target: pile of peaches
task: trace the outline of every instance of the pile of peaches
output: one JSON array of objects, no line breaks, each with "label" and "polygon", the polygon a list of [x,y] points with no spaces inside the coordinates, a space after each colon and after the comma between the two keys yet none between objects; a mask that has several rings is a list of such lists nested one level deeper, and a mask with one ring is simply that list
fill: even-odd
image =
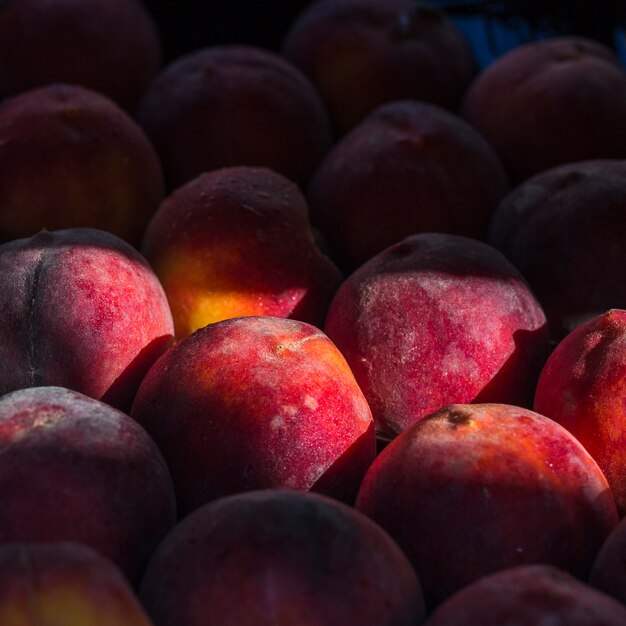
[{"label": "pile of peaches", "polygon": [[592,40],[564,35],[520,45],[480,71],[462,34],[444,14],[413,0],[316,0],[293,23],[279,53],[244,45],[213,45],[162,66],[158,28],[140,0],[3,0],[0,8],[0,626],[625,626],[626,619],[626,478],[626,71],[612,50]]}]

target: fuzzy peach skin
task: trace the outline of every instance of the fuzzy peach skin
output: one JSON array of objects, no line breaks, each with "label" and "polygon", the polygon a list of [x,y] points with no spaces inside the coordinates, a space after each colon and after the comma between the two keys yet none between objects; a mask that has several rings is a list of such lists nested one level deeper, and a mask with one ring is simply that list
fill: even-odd
[{"label": "fuzzy peach skin", "polygon": [[526,409],[502,404],[450,405],[423,419],[390,443],[366,472],[355,506],[382,526],[395,539],[414,565],[424,589],[427,605],[433,607],[455,592],[483,576],[517,565],[537,563],[551,564],[582,578],[587,576],[599,547],[618,521],[615,501],[602,471],[578,441],[556,422]]},{"label": "fuzzy peach skin", "polygon": [[173,322],[165,294],[157,278],[143,257],[130,246],[111,234],[93,229],[68,229],[54,232],[42,232],[31,238],[15,240],[0,247],[0,394],[27,387],[53,385],[70,388],[128,411],[138,385],[148,369],[173,340]]},{"label": "fuzzy peach skin", "polygon": [[117,564],[133,584],[137,582],[153,550],[174,524],[176,515],[173,487],[167,467],[155,444],[141,427],[128,416],[105,404],[75,392],[57,387],[40,387],[17,391],[0,397],[0,543],[73,541],[89,545]]},{"label": "fuzzy peach skin", "polygon": [[8,240],[33,235],[43,228],[50,230],[74,227],[92,227],[109,231],[136,245],[164,194],[164,186],[160,163],[154,149],[139,126],[123,111],[107,98],[93,91],[73,86],[56,84],[28,91],[0,103],[0,240]]},{"label": "fuzzy peach skin", "polygon": [[271,490],[234,495],[206,505],[183,520],[169,535],[157,550],[148,567],[140,588],[141,599],[158,626],[349,626],[417,626],[422,623],[424,610],[420,585],[406,557],[382,529],[352,508],[324,496],[280,490]]},{"label": "fuzzy peach skin", "polygon": [[487,138],[501,158],[512,180],[516,184],[537,173],[564,163],[603,158],[626,158],[626,73],[617,56],[606,46],[586,38],[566,36],[521,45],[499,58],[476,78],[465,94],[462,109],[463,116]]},{"label": "fuzzy peach skin", "polygon": [[592,319],[575,329],[558,344],[548,359],[541,373],[535,394],[534,409],[561,424],[581,442],[603,470],[615,496],[621,516],[626,514],[626,459],[624,453],[626,445],[626,311],[615,309]]},{"label": "fuzzy peach skin", "polygon": [[562,571],[547,565],[528,565],[508,569],[483,578],[461,590],[438,608],[428,619],[425,626],[542,626],[623,626],[626,622],[626,607],[604,594],[597,591]]},{"label": "fuzzy peach skin", "polygon": [[149,224],[143,240],[143,251],[157,273],[168,297],[178,338],[183,338],[205,325],[229,318],[253,315],[295,318],[322,327],[331,299],[342,281],[341,273],[317,247],[309,225],[307,204],[298,187],[286,178],[267,169],[241,166],[205,173],[180,188],[165,200]]},{"label": "fuzzy peach skin", "polygon": [[311,4],[293,24],[283,44],[283,52],[287,58],[300,67],[317,86],[327,105],[335,130],[343,135],[380,104],[393,100],[410,99],[432,102],[454,110],[477,70],[471,49],[461,33],[451,21],[434,8],[420,5],[410,0],[324,0]]},{"label": "fuzzy peach skin", "polygon": [[5,626],[150,626],[152,623],[120,570],[107,559],[88,547],[77,543],[60,543],[0,544],[0,623]]},{"label": "fuzzy peach skin", "polygon": [[305,184],[331,143],[330,123],[319,94],[307,78],[294,66],[272,52],[251,46],[230,45],[202,49],[175,60],[157,76],[140,102],[136,116],[159,152],[170,189],[175,188],[204,172],[226,166],[248,165],[268,167],[301,184]]},{"label": "fuzzy peach skin", "polygon": [[51,83],[61,82],[85,86],[106,95],[128,110],[133,109],[149,82],[159,69],[161,54],[160,38],[156,24],[140,0],[6,0],[0,4],[0,95],[7,96]]},{"label": "fuzzy peach skin", "polygon": [[626,264],[626,248],[621,234],[626,231],[626,160],[596,160],[564,165],[536,175],[512,191],[502,202],[493,215],[487,240],[506,255],[527,279],[546,312],[552,337],[559,340],[581,323],[612,308],[626,308],[626,286],[620,268]]},{"label": "fuzzy peach skin", "polygon": [[517,271],[494,249],[476,240],[450,235],[426,233],[409,237],[369,261],[343,283],[332,302],[324,329],[345,357],[369,403],[380,435],[390,439],[424,416],[449,403],[496,402],[530,405],[537,377],[547,355],[548,348],[545,317],[538,303]]},{"label": "fuzzy peach skin", "polygon": [[460,119],[438,107],[420,102],[405,101],[388,104],[377,109],[331,150],[315,174],[308,191],[312,220],[326,236],[334,257],[343,270],[352,271],[378,253],[407,236],[420,232],[445,232],[480,238],[485,234],[492,213],[509,189],[506,175],[494,151],[476,131]]},{"label": "fuzzy peach skin", "polygon": [[372,417],[367,403],[342,355],[321,331],[306,323],[273,317],[242,317],[211,324],[178,343],[160,358],[144,379],[133,404],[132,415],[152,436],[161,449],[172,473],[181,512],[187,512],[221,496],[248,490],[285,487],[317,491],[349,501],[353,500],[362,476],[375,456],[375,440]]}]

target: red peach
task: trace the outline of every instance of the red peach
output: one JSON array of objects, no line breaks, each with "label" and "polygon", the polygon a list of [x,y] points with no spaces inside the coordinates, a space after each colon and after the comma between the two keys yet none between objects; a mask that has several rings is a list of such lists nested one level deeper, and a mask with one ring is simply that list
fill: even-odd
[{"label": "red peach", "polygon": [[621,515],[626,514],[626,459],[624,452],[626,445],[626,310],[611,310],[603,315],[596,317],[575,329],[558,344],[548,359],[541,373],[535,394],[534,409],[561,424],[582,443],[604,472],[615,496]]},{"label": "red peach", "polygon": [[330,247],[341,268],[351,271],[387,247],[410,235],[420,232],[446,232],[479,238],[485,234],[491,214],[508,190],[506,175],[495,153],[482,137],[459,118],[437,107],[422,103],[405,101],[392,103],[379,108],[332,149],[324,160],[312,180],[308,195],[312,220],[328,238]]},{"label": "red peach", "polygon": [[82,88],[65,85],[51,85],[24,93],[0,103],[0,239],[6,240],[33,235],[43,228],[50,230],[75,227],[91,227],[107,230],[134,244],[138,242],[147,223],[163,197],[163,181],[160,164],[154,149],[138,125],[125,113],[104,96]]},{"label": "red peach", "polygon": [[119,626],[150,626],[151,622],[120,570],[108,560],[84,545],[60,542],[48,544],[0,544],[0,623],[4,626]]},{"label": "red peach", "polygon": [[187,512],[215,498],[247,490],[284,487],[322,492],[345,500],[353,500],[362,477],[375,455],[375,439],[371,414],[367,403],[342,355],[323,333],[311,325],[292,320],[267,317],[242,317],[211,324],[181,341],[162,356],[146,375],[133,404],[132,415],[152,436],[162,451],[172,474],[180,509]]},{"label": "red peach", "polygon": [[508,405],[484,404],[480,405],[451,405],[418,422],[390,443],[377,458],[366,474],[357,497],[356,507],[382,526],[398,543],[412,562],[423,586],[427,603],[431,607],[482,576],[517,565],[537,563],[551,564],[582,578],[587,576],[597,552],[607,535],[618,522],[616,506],[605,477],[593,459],[571,434],[555,422],[532,411]]},{"label": "red peach", "polygon": [[166,465],[155,444],[141,427],[129,417],[105,404],[72,391],[56,387],[40,387],[13,392],[0,399],[0,543],[73,541],[88,545],[116,563],[133,583],[137,582],[153,550],[174,524],[176,517],[173,487]]},{"label": "red peach", "polygon": [[144,237],[143,250],[159,277],[168,297],[178,338],[184,338],[199,328],[227,318],[256,315],[292,318],[322,326],[330,302],[341,281],[341,274],[331,261],[316,248],[309,224],[306,201],[295,184],[268,169],[239,166],[206,173],[186,184],[165,200],[150,223]]},{"label": "red peach", "polygon": [[283,53],[306,73],[319,89],[325,101],[336,130],[342,134],[357,124],[376,107],[391,100],[410,99],[427,101],[452,109],[456,108],[464,91],[474,76],[476,66],[471,49],[461,33],[452,22],[436,9],[407,0],[322,0],[314,3],[304,11],[291,27],[283,44]]},{"label": "red peach", "polygon": [[623,279],[621,269],[626,263],[626,250],[622,235],[626,227],[626,161],[597,160],[564,165],[539,174],[519,186],[504,199],[493,215],[488,241],[504,253],[527,279],[546,312],[552,336],[558,341],[579,324],[611,308],[626,308],[626,284]]},{"label": "red peach", "polygon": [[48,84],[60,82],[80,85],[105,94],[128,110],[134,108],[147,84],[160,68],[160,40],[156,24],[139,0],[5,0],[0,6],[0,94],[7,96]]},{"label": "red peach", "polygon": [[564,36],[520,45],[499,58],[479,75],[466,92],[462,108],[463,116],[483,134],[497,151],[514,183],[518,183],[535,174],[561,164],[599,158],[626,158],[626,73],[613,51],[598,42],[579,37]]},{"label": "red peach", "polygon": [[139,105],[137,116],[160,155],[170,188],[175,188],[207,171],[228,166],[248,165],[268,167],[301,184],[306,183],[315,167],[330,146],[331,134],[327,115],[319,95],[307,78],[296,68],[275,54],[256,47],[230,45],[204,49],[177,59],[163,70],[152,83]]},{"label": "red peach", "polygon": [[311,494],[272,490],[230,496],[206,505],[189,516],[174,529],[157,550],[148,567],[141,585],[141,598],[158,626],[391,626],[417,626],[422,622],[424,610],[419,582],[405,556],[382,529],[355,510],[329,498]]},{"label": "red peach", "polygon": [[502,402],[513,404],[531,404],[536,380],[548,350],[545,316],[520,274],[494,249],[478,241],[451,235],[426,233],[410,237],[383,252],[360,268],[340,287],[329,309],[325,330],[344,355],[371,407],[379,434],[390,439],[417,420],[449,403]]},{"label": "red peach", "polygon": [[148,369],[173,340],[173,323],[165,294],[155,275],[143,257],[129,245],[109,233],[90,229],[70,229],[54,232],[42,232],[32,238],[13,241],[0,246],[0,310],[3,322],[0,326],[0,394],[27,387],[54,385],[71,388],[125,410],[129,408],[137,388]]},{"label": "red peach", "polygon": [[461,590],[438,608],[427,621],[425,626],[547,626],[623,626],[626,622],[626,607],[556,568],[545,565],[528,565],[505,570],[483,578]]}]

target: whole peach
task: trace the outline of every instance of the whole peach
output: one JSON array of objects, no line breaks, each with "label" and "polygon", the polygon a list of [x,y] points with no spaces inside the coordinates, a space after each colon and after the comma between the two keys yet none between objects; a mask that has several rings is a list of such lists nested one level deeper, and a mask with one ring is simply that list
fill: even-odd
[{"label": "whole peach", "polygon": [[428,619],[425,626],[502,626],[604,626],[620,626],[626,623],[626,607],[556,568],[546,565],[527,565],[509,569],[487,576],[464,588],[441,605]]},{"label": "whole peach", "polygon": [[179,58],[166,67],[152,83],[139,105],[137,116],[159,153],[170,188],[175,188],[204,172],[222,167],[243,165],[266,166],[301,184],[305,184],[330,145],[331,135],[328,118],[319,94],[305,76],[294,66],[272,52],[250,46],[229,45],[203,49]]},{"label": "whole peach", "polygon": [[150,217],[158,207],[165,191],[160,164],[155,151],[139,126],[110,100],[95,92],[74,86],[50,85],[23,93],[0,103],[0,241],[33,235],[43,228],[50,230],[77,227],[89,227],[107,230],[132,243],[137,244]]},{"label": "whole peach", "polygon": [[535,394],[534,409],[556,421],[567,429],[582,443],[604,472],[615,496],[621,515],[626,514],[626,460],[624,453],[626,442],[626,311],[614,309],[592,319],[575,329],[558,344],[548,359],[541,373]]},{"label": "whole peach", "polygon": [[158,548],[147,569],[140,590],[142,600],[158,626],[399,626],[416,626],[422,622],[424,609],[420,585],[406,557],[382,529],[352,508],[319,495],[276,490],[240,494],[220,499],[197,510],[178,525]]},{"label": "whole peach", "polygon": [[487,138],[502,160],[512,180],[516,184],[537,173],[561,164],[598,158],[626,158],[626,74],[617,57],[610,49],[599,43],[585,38],[566,36],[524,44],[503,55],[478,76],[466,92],[462,107],[463,116]]},{"label": "whole peach", "polygon": [[0,544],[0,622],[5,626],[86,626],[150,626],[151,622],[122,573],[113,563],[85,545],[74,543],[60,542],[56,543]]},{"label": "whole peach", "polygon": [[97,550],[121,568],[132,583],[136,583],[155,547],[175,523],[176,515],[173,487],[167,467],[155,444],[141,427],[128,416],[98,401],[60,387],[39,387],[14,392],[0,397],[0,544],[11,542],[45,542],[72,541],[85,544]]},{"label": "whole peach", "polygon": [[150,223],[143,239],[143,251],[158,275],[167,295],[174,319],[177,338],[183,338],[205,325],[228,318],[255,315],[295,318],[321,327],[331,300],[342,279],[340,272],[316,246],[309,224],[306,202],[296,184],[268,169],[241,166],[205,173],[182,187],[164,201]]},{"label": "whole peach", "polygon": [[143,257],[129,245],[111,234],[93,229],[69,229],[52,232],[41,232],[32,238],[16,240],[0,245],[0,310],[2,317],[0,328],[0,394],[23,388],[52,385],[70,388],[128,411],[140,382],[148,369],[173,340],[173,323],[165,294],[157,278]]},{"label": "whole peach", "polygon": [[324,329],[344,355],[369,403],[380,435],[390,439],[419,419],[449,403],[496,402],[530,405],[537,377],[547,355],[548,341],[544,314],[522,277],[497,250],[479,241],[452,235],[425,233],[408,238],[384,251],[365,264],[343,283],[332,302]]},{"label": "whole peach", "polygon": [[612,308],[626,308],[626,287],[620,270],[626,262],[626,249],[623,245],[622,234],[626,228],[626,160],[598,160],[564,165],[534,176],[507,195],[493,215],[488,240],[495,247],[502,251],[527,279],[545,310],[553,339],[559,340],[581,323]]},{"label": "whole peach", "polygon": [[391,103],[379,108],[334,147],[324,160],[312,180],[308,194],[312,220],[326,236],[334,257],[343,269],[351,271],[387,247],[410,235],[420,232],[445,232],[480,238],[485,234],[491,214],[508,190],[506,175],[495,153],[482,137],[459,118],[435,106],[417,102],[404,101]]},{"label": "whole peach", "polygon": [[434,8],[406,0],[323,0],[311,4],[293,24],[283,44],[283,53],[304,71],[317,86],[325,101],[336,131],[341,134],[353,127],[377,106],[391,100],[408,99],[427,101],[452,109],[456,108],[476,69],[471,49],[452,21]]},{"label": "whole peach", "polygon": [[142,382],[132,408],[132,415],[152,436],[162,451],[172,474],[181,511],[187,512],[221,496],[257,489],[286,487],[303,490],[314,490],[347,500],[353,500],[362,477],[375,455],[375,440],[372,417],[366,401],[342,355],[320,330],[304,322],[273,317],[241,317],[211,324],[179,342],[159,359]]},{"label": "whole peach", "polygon": [[0,94],[4,96],[13,95],[36,87],[59,82],[80,85],[105,94],[128,110],[132,110],[160,65],[160,39],[156,24],[140,0],[5,0],[0,6]]},{"label": "whole peach", "polygon": [[551,564],[580,577],[587,576],[599,547],[618,521],[615,502],[602,471],[583,447],[569,432],[548,418],[519,407],[495,404],[450,405],[421,420],[390,443],[377,458],[366,474],[357,497],[356,508],[378,523],[395,539],[414,565],[424,589],[427,604],[432,607],[462,588],[483,576],[517,565],[537,563]]}]

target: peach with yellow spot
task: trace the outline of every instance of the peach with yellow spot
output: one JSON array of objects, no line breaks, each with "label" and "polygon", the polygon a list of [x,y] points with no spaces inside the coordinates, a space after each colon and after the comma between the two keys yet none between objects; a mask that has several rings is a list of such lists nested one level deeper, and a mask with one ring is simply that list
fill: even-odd
[{"label": "peach with yellow spot", "polygon": [[526,409],[503,404],[477,404],[473,405],[450,405],[423,419],[399,436],[381,453],[365,475],[356,502],[357,509],[371,517],[393,536],[412,562],[424,587],[427,602],[432,607],[456,591],[485,575],[517,565],[546,562],[582,578],[587,576],[599,547],[618,521],[616,506],[609,486],[600,468],[579,442],[565,429],[550,419]]},{"label": "peach with yellow spot", "polygon": [[151,621],[135,595],[130,585],[118,568],[94,550],[81,544],[65,542],[59,543],[3,544],[0,548],[0,623],[4,626],[102,626],[151,626]]},{"label": "peach with yellow spot", "polygon": [[293,318],[321,326],[331,299],[341,281],[341,273],[316,246],[309,225],[306,201],[295,184],[268,169],[241,166],[205,173],[182,187],[165,200],[151,222],[144,237],[143,249],[164,286],[174,318],[177,338],[183,338],[205,325],[233,317],[256,315]]},{"label": "peach with yellow spot", "polygon": [[331,341],[318,329],[306,323],[279,318],[248,316],[211,324],[178,343],[160,358],[144,379],[132,408],[132,416],[147,429],[161,449],[172,474],[181,511],[187,512],[218,497],[249,490],[284,487],[317,491],[349,501],[353,499],[361,479],[375,455],[375,437],[370,409],[345,360]]},{"label": "peach with yellow spot", "polygon": [[626,513],[626,426],[626,310],[613,309],[588,321],[574,330],[559,343],[547,361],[541,373],[535,396],[534,408],[562,425],[577,437],[603,470],[614,493],[621,515]]}]

